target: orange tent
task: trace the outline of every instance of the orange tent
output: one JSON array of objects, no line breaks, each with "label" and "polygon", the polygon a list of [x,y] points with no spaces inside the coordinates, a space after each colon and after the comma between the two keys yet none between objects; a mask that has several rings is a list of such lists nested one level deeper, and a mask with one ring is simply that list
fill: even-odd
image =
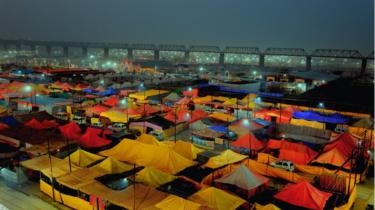
[{"label": "orange tent", "polygon": [[258,151],[264,148],[265,146],[265,144],[261,141],[256,138],[252,132],[251,132],[242,136],[235,141],[231,143],[231,146],[241,148],[245,148],[245,149]]},{"label": "orange tent", "polygon": [[105,106],[99,104],[97,105],[96,105],[92,107],[89,108],[88,111],[89,112],[93,113],[97,115],[100,115],[101,113],[106,111],[110,109],[109,108]]},{"label": "orange tent", "polygon": [[153,114],[157,112],[159,112],[159,110],[158,110],[152,106],[148,104],[143,104],[139,106],[138,111],[140,114],[145,115],[149,115]]},{"label": "orange tent", "polygon": [[119,103],[119,99],[117,97],[113,96],[109,98],[103,102],[105,105],[113,107],[113,106],[117,106]]},{"label": "orange tent", "polygon": [[281,140],[279,159],[288,160],[298,164],[306,164],[308,163],[318,155],[318,153],[311,149],[307,146],[300,142],[301,143],[294,143],[283,140],[282,142]]},{"label": "orange tent", "polygon": [[111,142],[110,140],[100,137],[99,138],[99,134],[103,133],[103,130],[89,127],[86,131],[85,134],[80,137],[78,143],[84,147],[89,148],[95,148],[104,146],[110,144]]},{"label": "orange tent", "polygon": [[327,201],[331,195],[331,193],[324,192],[319,190],[307,182],[305,181],[295,184],[289,184],[281,191],[275,195],[273,196],[277,199],[284,202],[297,206],[309,209],[317,209],[321,210],[324,208]]}]

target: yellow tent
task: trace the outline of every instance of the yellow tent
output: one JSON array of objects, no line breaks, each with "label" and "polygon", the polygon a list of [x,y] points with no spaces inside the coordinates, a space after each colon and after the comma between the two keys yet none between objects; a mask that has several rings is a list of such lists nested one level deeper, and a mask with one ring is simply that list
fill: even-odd
[{"label": "yellow tent", "polygon": [[137,182],[141,182],[154,187],[158,187],[159,186],[172,181],[176,179],[176,177],[172,175],[170,175],[159,170],[150,167],[146,167],[140,171],[136,174],[136,180]]},{"label": "yellow tent", "polygon": [[134,93],[129,94],[130,99],[131,98],[134,98],[138,100],[146,100],[148,97],[157,95],[162,94],[168,93],[170,91],[162,90],[155,89],[151,89],[149,90],[144,91],[140,92]]},{"label": "yellow tent", "polygon": [[210,168],[214,169],[230,164],[235,163],[247,158],[247,156],[234,152],[231,150],[226,150],[217,156],[211,157],[208,161],[204,166]]},{"label": "yellow tent", "polygon": [[131,163],[143,166],[147,166],[155,168],[170,174],[175,174],[180,171],[186,168],[195,164],[195,162],[191,161],[180,155],[168,147],[151,145],[142,143],[132,140],[124,139],[118,144],[114,147],[110,149],[100,152],[101,155],[108,156],[112,156],[117,159],[121,161],[125,161]]},{"label": "yellow tent", "polygon": [[229,100],[231,99],[226,97],[220,96],[215,96],[214,95],[213,100],[224,102]]},{"label": "yellow tent", "polygon": [[323,129],[325,128],[325,124],[320,122],[314,121],[309,121],[301,119],[298,119],[292,118],[290,122],[290,124],[299,126],[303,126],[310,127],[318,129]]},{"label": "yellow tent", "polygon": [[121,173],[132,170],[133,168],[134,167],[130,165],[119,161],[112,157],[107,157],[106,159],[99,163],[91,167],[91,168],[104,174],[114,174]]},{"label": "yellow tent", "polygon": [[223,104],[226,105],[237,105],[238,101],[237,98],[231,98],[225,101],[224,102]]},{"label": "yellow tent", "polygon": [[153,145],[160,146],[160,142],[153,136],[148,134],[143,133],[142,135],[137,138],[137,142],[138,141],[145,144],[149,144]]},{"label": "yellow tent", "polygon": [[[102,159],[104,159],[104,157],[94,154],[88,152],[81,149],[78,149],[78,150],[69,155],[71,163],[72,163],[80,167],[85,167],[93,163]],[[67,157],[63,160],[68,160],[69,157]]]},{"label": "yellow tent", "polygon": [[50,157],[47,155],[41,155],[43,156],[35,157],[35,158],[24,161],[21,162],[21,165],[26,168],[37,171],[40,171],[44,169],[49,168],[51,167],[51,163],[52,161],[52,166],[54,166],[62,162],[63,162],[63,160],[58,158],[51,155],[51,160]]},{"label": "yellow tent", "polygon": [[189,199],[190,200],[203,205],[203,206],[207,206],[210,208],[220,210],[234,210],[245,203],[246,203],[246,201],[234,195],[228,193],[222,190],[213,187],[210,187],[203,189],[192,195]]},{"label": "yellow tent", "polygon": [[277,207],[277,206],[273,204],[269,204],[265,205],[264,206],[257,203],[254,205],[256,205],[255,209],[258,210],[281,210],[281,209]]},{"label": "yellow tent", "polygon": [[204,151],[203,149],[198,148],[192,144],[191,143],[180,140],[178,140],[174,146],[172,148],[173,150],[182,156],[190,160],[193,160],[197,158],[197,154],[198,154]]},{"label": "yellow tent", "polygon": [[161,210],[172,210],[170,209],[177,210],[196,210],[200,209],[201,205],[197,203],[187,200],[177,196],[170,194],[172,195],[170,195],[155,205],[155,207],[156,207]]},{"label": "yellow tent", "polygon": [[222,121],[227,122],[231,122],[235,120],[235,117],[231,115],[226,114],[221,112],[214,112],[213,114],[209,115],[209,117]]},{"label": "yellow tent", "polygon": [[125,113],[115,110],[109,110],[104,112],[103,111],[100,115],[101,117],[105,117],[109,119],[111,122],[118,123],[127,123],[128,121],[128,117]]},{"label": "yellow tent", "polygon": [[53,165],[52,169],[49,167],[42,169],[41,172],[43,174],[51,179],[52,177],[55,178],[68,174],[70,171],[71,170],[72,172],[77,170],[81,168],[73,164],[69,164],[69,162],[67,161],[63,161],[58,163],[55,165]]},{"label": "yellow tent", "polygon": [[94,182],[96,177],[98,177],[104,175],[104,174],[99,171],[89,168],[81,168],[79,169],[74,171],[63,176],[61,176],[56,179],[58,183],[71,189],[77,190],[81,187],[90,183]]},{"label": "yellow tent", "polygon": [[213,96],[208,96],[210,95],[202,97],[194,98],[192,99],[195,104],[199,104],[206,103],[210,102],[214,99]]}]

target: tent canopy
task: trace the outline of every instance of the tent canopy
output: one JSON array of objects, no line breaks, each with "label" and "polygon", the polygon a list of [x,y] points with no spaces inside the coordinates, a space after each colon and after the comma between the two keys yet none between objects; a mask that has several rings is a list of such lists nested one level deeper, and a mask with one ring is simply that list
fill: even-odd
[{"label": "tent canopy", "polygon": [[174,146],[172,148],[173,150],[182,156],[190,160],[192,160],[196,159],[198,154],[204,151],[203,149],[198,148],[192,144],[192,143],[179,140],[178,140]]},{"label": "tent canopy", "polygon": [[234,210],[245,203],[246,203],[246,201],[234,195],[228,193],[222,190],[213,187],[209,187],[204,189],[203,189],[192,195],[189,199],[190,200],[194,202],[198,203],[213,209],[222,210]]},{"label": "tent canopy", "polygon": [[136,180],[137,182],[141,182],[154,187],[157,187],[164,184],[172,181],[176,179],[176,177],[172,175],[170,175],[157,169],[155,169],[150,167],[146,167],[140,171],[136,174]]},{"label": "tent canopy", "polygon": [[293,115],[294,118],[307,120],[311,121],[315,121],[328,123],[339,124],[346,124],[348,121],[348,119],[342,115],[338,113],[327,115],[322,115],[321,113],[313,111],[303,111],[299,112],[294,112]]},{"label": "tent canopy", "polygon": [[132,170],[133,168],[134,167],[130,165],[119,161],[112,157],[108,157],[99,163],[91,167],[91,168],[104,174],[116,174],[121,173]]},{"label": "tent canopy", "polygon": [[217,156],[211,157],[205,165],[205,167],[211,168],[214,169],[227,165],[238,162],[242,160],[247,158],[247,156],[239,154],[230,150],[226,150],[221,153],[221,154]]},{"label": "tent canopy", "polygon": [[175,174],[180,171],[186,168],[195,164],[195,162],[187,159],[171,149],[172,148],[141,143],[137,141],[125,139],[118,144],[114,147],[110,149],[100,152],[101,155],[108,156],[112,156],[120,161],[124,161],[142,166],[147,166],[155,168],[167,173],[171,174]]},{"label": "tent canopy", "polygon": [[117,110],[112,109],[101,113],[100,116],[108,118],[111,122],[116,123],[127,123],[128,121],[128,116],[124,113]]},{"label": "tent canopy", "polygon": [[82,132],[81,128],[73,121],[72,121],[67,124],[62,126],[59,126],[59,129],[62,135],[66,138],[70,140],[74,140],[78,141],[80,138],[82,134],[81,132]]},{"label": "tent canopy", "polygon": [[324,192],[319,190],[307,182],[305,181],[295,184],[289,184],[281,191],[275,195],[273,196],[277,199],[290,204],[301,207],[311,209],[323,209],[327,201],[331,195],[331,193]]},{"label": "tent canopy", "polygon": [[307,146],[300,142],[301,143],[294,143],[286,141],[281,141],[280,146],[280,148],[279,159],[288,160],[298,164],[307,164],[312,160],[319,154]]},{"label": "tent canopy", "polygon": [[220,112],[215,112],[212,114],[208,116],[210,117],[217,120],[225,122],[231,122],[235,120],[235,117],[231,115]]},{"label": "tent canopy", "polygon": [[149,144],[157,146],[160,146],[160,143],[154,136],[147,134],[144,133],[136,139],[138,141],[142,143]]},{"label": "tent canopy", "polygon": [[235,141],[231,143],[231,146],[248,149],[249,150],[259,151],[265,147],[265,144],[261,141],[256,138],[252,132],[251,132],[242,136]]},{"label": "tent canopy", "polygon": [[63,162],[63,160],[51,155],[49,158],[49,155],[41,155],[43,156],[35,157],[35,158],[24,161],[21,162],[21,165],[26,168],[37,171],[40,171],[44,169],[49,168],[51,167],[51,163],[52,161],[52,166],[56,165],[62,162]]},{"label": "tent canopy", "polygon": [[[77,150],[68,156],[70,156],[70,161],[74,164],[80,167],[85,167],[97,161],[104,159],[104,157],[91,153],[88,152],[81,149],[79,149]],[[67,157],[63,160],[68,160],[69,157]]]},{"label": "tent canopy", "polygon": [[234,185],[242,189],[247,190],[251,190],[268,182],[269,180],[261,175],[251,171],[245,166],[241,164],[239,167],[232,172],[220,178],[215,180],[215,182],[217,182]]},{"label": "tent canopy", "polygon": [[104,131],[101,129],[88,127],[86,131],[79,139],[78,143],[84,147],[89,148],[96,148],[101,147],[107,145],[111,143],[111,141],[105,138],[98,136]]},{"label": "tent canopy", "polygon": [[155,207],[156,207],[161,210],[172,210],[170,209],[177,210],[199,210],[201,206],[200,204],[193,202],[171,194],[172,195],[170,195],[155,205]]}]

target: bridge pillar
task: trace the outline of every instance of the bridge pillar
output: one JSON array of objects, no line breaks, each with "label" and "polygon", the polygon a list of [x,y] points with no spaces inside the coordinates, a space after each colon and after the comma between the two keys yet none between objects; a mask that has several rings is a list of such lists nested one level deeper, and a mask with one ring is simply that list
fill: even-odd
[{"label": "bridge pillar", "polygon": [[367,60],[366,58],[362,58],[361,69],[361,74],[362,76],[365,72],[366,74]]},{"label": "bridge pillar", "polygon": [[265,65],[265,55],[264,54],[260,54],[259,57],[259,67],[264,67]]},{"label": "bridge pillar", "polygon": [[160,57],[160,52],[157,48],[157,50],[154,50],[154,59],[155,61],[159,61]]},{"label": "bridge pillar", "polygon": [[63,56],[65,57],[69,57],[69,47],[67,46],[63,46]]},{"label": "bridge pillar", "polygon": [[87,57],[88,53],[88,51],[87,47],[82,47],[82,55],[83,57]]},{"label": "bridge pillar", "polygon": [[190,52],[191,51],[187,50],[185,52],[184,58],[184,62],[187,63],[189,62],[189,58]]},{"label": "bridge pillar", "polygon": [[311,64],[312,56],[308,55],[310,56],[306,56],[306,70],[311,70]]},{"label": "bridge pillar", "polygon": [[219,65],[222,65],[220,66],[224,65],[224,59],[225,61],[224,57],[225,59],[225,53],[221,52],[219,55]]},{"label": "bridge pillar", "polygon": [[105,48],[103,49],[104,51],[104,58],[108,58],[109,56],[109,48]]}]

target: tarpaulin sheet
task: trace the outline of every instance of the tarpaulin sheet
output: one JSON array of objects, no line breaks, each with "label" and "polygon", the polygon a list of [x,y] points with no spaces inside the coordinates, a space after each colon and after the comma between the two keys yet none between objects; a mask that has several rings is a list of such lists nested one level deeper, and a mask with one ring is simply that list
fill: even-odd
[{"label": "tarpaulin sheet", "polygon": [[328,115],[323,115],[317,112],[313,111],[302,111],[300,112],[294,112],[293,115],[294,118],[307,120],[312,121],[324,122],[328,123],[339,124],[346,124],[348,121],[348,119],[342,115],[337,113],[332,114]]}]

